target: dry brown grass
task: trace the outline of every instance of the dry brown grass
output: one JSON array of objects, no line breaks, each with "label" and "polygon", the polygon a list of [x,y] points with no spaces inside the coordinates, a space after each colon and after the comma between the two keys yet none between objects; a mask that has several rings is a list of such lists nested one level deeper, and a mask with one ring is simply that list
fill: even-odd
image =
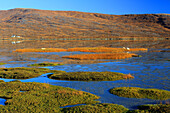
[{"label": "dry brown grass", "polygon": [[77,55],[63,56],[62,58],[79,59],[77,60],[88,60],[91,59],[89,60],[94,59],[124,59],[129,58],[135,56],[136,56],[136,54],[122,53],[103,53],[101,54],[85,54]]},{"label": "dry brown grass", "polygon": [[125,79],[131,79],[135,77],[130,74],[127,74],[122,77]]},{"label": "dry brown grass", "polygon": [[68,48],[67,51],[73,51],[88,52],[120,52],[135,51],[146,51],[149,49],[145,48],[132,48],[128,49],[124,48],[116,48],[102,47],[85,47],[83,48]]},{"label": "dry brown grass", "polygon": [[67,51],[74,51],[87,52],[124,52],[124,49],[120,48],[115,48],[101,47],[86,47],[82,48],[68,48]]},{"label": "dry brown grass", "polygon": [[[62,40],[73,38],[77,38],[89,40],[91,38],[101,38],[105,40],[110,38],[119,39],[123,37],[128,39],[130,38],[135,41],[139,38],[143,40],[143,37],[147,39],[154,37],[165,37],[169,38],[170,33],[168,27],[169,29],[169,16],[165,15],[148,14],[134,15],[113,15],[94,13],[90,13],[70,11],[55,11],[31,9],[10,9],[12,10],[0,11],[0,29],[2,29],[0,35],[2,38],[9,39],[13,35],[18,35],[23,37],[21,38],[30,39],[42,40],[47,39],[56,39],[65,38]],[[123,41],[125,40],[120,40]]]},{"label": "dry brown grass", "polygon": [[70,48],[66,49],[58,48],[49,48],[33,49],[17,49],[13,52],[56,52],[69,51],[67,52],[73,51],[88,52],[108,52],[117,53],[131,51],[146,51],[149,49],[145,48],[132,48],[128,49],[124,48],[117,48],[101,47],[85,47],[81,48]]},{"label": "dry brown grass", "polygon": [[126,51],[148,51],[148,49],[146,48],[129,48],[131,49]]},{"label": "dry brown grass", "polygon": [[58,48],[42,48],[38,49],[17,49],[14,51],[12,52],[59,52],[66,51],[66,49]]}]

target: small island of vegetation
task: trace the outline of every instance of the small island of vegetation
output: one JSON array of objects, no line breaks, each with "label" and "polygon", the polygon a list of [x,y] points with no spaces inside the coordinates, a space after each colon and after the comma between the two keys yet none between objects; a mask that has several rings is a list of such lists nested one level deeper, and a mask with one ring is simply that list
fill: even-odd
[{"label": "small island of vegetation", "polygon": [[30,68],[22,67],[18,67],[16,68],[0,68],[0,78],[15,79],[25,79],[37,77],[43,74],[50,72],[50,71],[49,69],[41,68]]},{"label": "small island of vegetation", "polygon": [[81,91],[78,91],[70,88],[66,88],[58,86],[55,86],[43,83],[36,83],[34,82],[24,83],[16,81],[12,81],[14,82],[0,82],[0,98],[3,98],[8,100],[5,102],[5,106],[0,106],[0,111],[1,113],[8,112],[18,112],[22,113],[29,112],[37,112],[35,113],[44,112],[59,112],[64,108],[59,108],[62,106],[70,105],[83,104],[94,104],[99,102],[94,100],[99,98],[99,97],[92,94]]},{"label": "small island of vegetation", "polygon": [[131,53],[102,53],[100,54],[79,54],[75,55],[63,56],[62,58],[76,59],[79,60],[88,60],[103,59],[116,59],[114,60],[119,59],[124,59],[134,57],[139,57],[139,55]]},{"label": "small island of vegetation", "polygon": [[144,105],[138,106],[138,109],[136,110],[128,111],[128,113],[170,113],[170,104],[147,104],[149,105]]},{"label": "small island of vegetation", "polygon": [[27,66],[32,66],[39,67],[52,66],[63,65],[65,64],[57,63],[45,62],[43,63],[31,64]]},{"label": "small island of vegetation", "polygon": [[40,48],[36,49],[30,48],[21,49],[17,49],[14,51],[12,52],[60,52],[69,51],[67,52],[73,51],[88,52],[107,52],[114,53],[127,52],[132,51],[130,52],[135,51],[148,51],[148,49],[146,48],[128,48],[122,47],[124,48],[119,48],[103,47],[82,47],[78,48],[70,48],[66,49],[60,48]]},{"label": "small island of vegetation", "polygon": [[0,62],[0,65],[5,65],[7,63]]},{"label": "small island of vegetation", "polygon": [[[170,110],[170,105],[168,104],[145,105],[143,105],[139,106],[137,110],[129,110],[123,106],[121,105],[106,103],[100,103],[95,99],[99,99],[99,97],[95,95],[82,91],[75,90],[70,88],[66,88],[59,86],[55,86],[44,83],[28,82],[30,83],[23,83],[19,81],[3,82],[4,81],[0,82],[0,98],[2,98],[6,99],[5,106],[1,105],[0,106],[0,112],[4,113],[5,112],[14,112],[12,111],[25,113],[26,112],[47,112],[68,113],[80,112],[87,113],[108,113],[112,112],[119,113],[144,113],[142,112],[154,113],[163,112],[168,113]],[[78,105],[80,106],[70,107],[64,107],[68,105]],[[87,104],[85,105],[80,105],[82,104]]]},{"label": "small island of vegetation", "polygon": [[145,98],[157,100],[165,100],[170,99],[170,91],[163,90],[157,89],[147,89],[135,87],[120,87],[116,88],[110,89],[110,93],[111,93],[118,96],[132,98]]},{"label": "small island of vegetation", "polygon": [[125,74],[114,72],[67,72],[69,73],[62,71],[57,71],[59,72],[54,72],[54,74],[51,74],[47,76],[52,79],[63,80],[69,80],[84,81],[112,81],[125,79],[129,79],[134,78],[133,76],[129,74]]}]

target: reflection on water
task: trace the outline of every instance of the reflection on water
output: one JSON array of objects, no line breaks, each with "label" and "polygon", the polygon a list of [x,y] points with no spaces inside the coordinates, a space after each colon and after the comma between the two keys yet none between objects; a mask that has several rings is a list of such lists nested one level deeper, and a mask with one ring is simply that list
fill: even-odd
[{"label": "reflection on water", "polygon": [[[121,41],[119,40],[124,41],[151,41],[155,40],[153,41],[165,40],[169,40],[169,38],[157,37],[148,37],[150,38],[146,37],[123,37],[119,38],[44,38],[38,39],[40,38],[30,39],[24,39],[16,38],[11,40],[12,39],[7,39],[11,41],[12,44],[22,43],[20,42],[27,40],[42,41],[53,40],[53,41],[57,40],[61,41],[66,40],[66,41],[73,40],[78,40],[76,41],[83,40],[110,40]],[[3,41],[1,38],[0,41]]]},{"label": "reflection on water", "polygon": [[1,49],[3,49],[6,51],[10,51],[15,49],[32,48],[65,48],[82,47],[97,47],[101,46],[108,47],[145,47],[149,48],[156,47],[162,48],[167,47],[163,45],[168,45],[169,40],[170,42],[169,38],[155,38],[149,37],[151,38],[145,37],[140,38],[138,37],[127,37],[125,38],[79,38],[68,38],[44,39],[18,39],[14,40],[12,39],[6,40],[2,40],[0,39],[0,52],[2,51]]},{"label": "reflection on water", "polygon": [[[43,54],[48,55],[56,55],[60,56],[60,57],[69,55],[82,54],[93,54],[92,52],[84,52],[75,51],[71,52],[45,52],[43,53],[39,52],[35,54],[42,54],[45,55]],[[94,53],[94,55],[95,54],[97,53]]]},{"label": "reflection on water", "polygon": [[[51,67],[46,67],[52,70],[63,70],[69,72],[90,71],[102,72],[104,71],[119,72],[127,74],[130,73],[136,78],[129,80],[105,81],[75,81],[53,80],[46,77],[47,73],[39,77],[25,80],[20,80],[23,82],[32,82],[49,83],[49,84],[61,86],[73,88],[79,90],[86,91],[101,97],[99,100],[103,103],[113,103],[123,105],[128,108],[131,109],[135,109],[137,105],[150,104],[165,103],[166,101],[170,101],[170,100],[163,101],[147,99],[141,99],[131,98],[119,97],[115,95],[111,94],[110,94],[108,90],[115,87],[133,87],[150,88],[154,88],[168,90],[170,91],[170,71],[169,73],[170,67],[170,63],[165,59],[168,59],[170,55],[168,52],[162,53],[156,53],[149,52],[145,53],[137,53],[139,54],[143,56],[144,57],[129,58],[131,59],[122,60],[115,62],[110,62],[91,64],[84,64],[80,65],[74,64],[69,64]],[[26,63],[21,65],[19,63],[14,65],[12,64],[7,64],[4,66],[9,67],[14,67],[23,66],[25,67],[29,62]],[[0,78],[0,80],[3,80],[7,82],[11,81],[15,79],[4,79]],[[43,54],[48,54],[46,53],[40,53]],[[65,53],[60,53],[63,54]]]}]

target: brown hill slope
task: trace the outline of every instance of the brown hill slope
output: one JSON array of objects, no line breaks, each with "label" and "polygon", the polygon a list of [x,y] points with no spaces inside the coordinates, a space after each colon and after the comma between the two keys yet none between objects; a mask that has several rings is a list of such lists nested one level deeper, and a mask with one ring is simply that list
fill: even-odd
[{"label": "brown hill slope", "polygon": [[16,8],[18,9],[4,10],[0,11],[0,38],[9,38],[13,35],[21,36],[27,38],[64,38],[105,38],[138,37],[161,37],[170,38],[170,15],[166,14],[151,14],[129,15],[112,15],[93,13],[89,13],[70,11],[54,11],[44,10],[30,9],[26,9]]}]

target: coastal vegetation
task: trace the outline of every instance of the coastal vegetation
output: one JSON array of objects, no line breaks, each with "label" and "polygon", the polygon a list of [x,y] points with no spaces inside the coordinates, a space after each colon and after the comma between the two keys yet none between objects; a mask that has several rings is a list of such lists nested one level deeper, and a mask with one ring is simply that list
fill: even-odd
[{"label": "coastal vegetation", "polygon": [[54,74],[51,74],[47,76],[52,79],[63,80],[68,80],[83,81],[112,81],[126,79],[130,79],[134,78],[133,76],[129,74],[125,74],[114,72],[65,72],[60,71],[58,72],[54,72]]},{"label": "coastal vegetation", "polygon": [[40,67],[51,66],[64,65],[60,63],[45,62],[43,63],[31,64],[27,66],[31,66]]},{"label": "coastal vegetation", "polygon": [[87,52],[93,52],[97,53],[97,52],[101,54],[81,54],[81,55],[79,54],[75,55],[63,56],[62,58],[76,59],[80,60],[84,60],[101,59],[124,59],[132,57],[139,57],[139,55],[132,53],[128,53],[126,52],[135,51],[146,51],[149,49],[145,48],[124,48],[126,47],[121,48],[117,48],[101,47],[85,47],[81,48],[71,48],[65,49],[53,48],[49,48],[33,49],[17,49],[14,51],[12,52],[60,52],[65,51],[70,52],[74,51]]},{"label": "coastal vegetation", "polygon": [[128,109],[121,105],[114,104],[102,103],[104,104],[89,105],[83,105],[74,107],[66,108],[63,109],[62,112],[67,113],[76,113],[74,112],[81,113],[124,113],[128,111]]},{"label": "coastal vegetation", "polygon": [[66,88],[58,86],[53,86],[48,84],[42,83],[37,83],[33,82],[25,83],[14,81],[12,82],[0,82],[0,98],[3,98],[8,100],[5,102],[5,106],[0,106],[0,112],[20,112],[24,113],[33,112],[59,112],[62,110],[61,106],[71,105],[82,104],[94,104],[99,102],[94,100],[99,98],[99,97],[92,94],[81,91],[75,90],[70,88]]},{"label": "coastal vegetation", "polygon": [[33,49],[29,48],[31,49],[17,49],[14,51],[12,52],[59,52],[66,51],[66,49],[58,48],[43,48],[37,49]]},{"label": "coastal vegetation", "polygon": [[147,89],[135,87],[120,87],[116,88],[110,89],[110,93],[111,93],[118,96],[130,98],[145,98],[159,100],[165,100],[170,99],[170,91],[163,90],[159,89]]},{"label": "coastal vegetation", "polygon": [[15,79],[25,79],[37,77],[41,75],[49,72],[49,69],[41,68],[30,68],[22,67],[19,67],[15,68],[0,68],[0,78]]},{"label": "coastal vegetation", "polygon": [[25,49],[17,49],[14,51],[12,52],[62,52],[66,51],[69,52],[73,51],[88,52],[101,52],[118,53],[134,51],[146,51],[149,49],[145,48],[128,48],[122,47],[124,48],[119,48],[103,47],[83,47],[81,48],[70,48],[66,49],[60,48],[45,48],[33,49],[29,48]]},{"label": "coastal vegetation", "polygon": [[0,62],[0,65],[5,65],[7,63]]},{"label": "coastal vegetation", "polygon": [[82,48],[68,48],[67,51],[73,51],[88,52],[111,52],[116,53],[120,52],[135,51],[146,51],[149,49],[145,48],[128,48],[122,47],[124,48],[118,48],[104,47],[84,47]]},{"label": "coastal vegetation", "polygon": [[2,80],[0,80],[0,82],[5,82]]},{"label": "coastal vegetation", "polygon": [[[107,103],[103,103],[99,104],[99,102],[94,100],[99,99],[99,97],[98,96],[82,91],[75,90],[70,88],[66,88],[59,86],[55,86],[44,83],[37,83],[33,82],[23,83],[19,81],[13,81],[9,82],[0,82],[0,98],[2,98],[6,99],[5,105],[6,106],[0,105],[0,112],[14,112],[12,111],[25,113],[32,112],[47,112],[68,113],[80,112],[87,113],[108,113],[112,112],[119,113],[144,113],[142,112],[149,113],[161,113],[163,112],[168,113],[170,110],[170,105],[168,104],[143,105],[139,106],[137,110],[129,110],[123,106],[121,105]],[[70,107],[64,107],[68,105],[78,105],[80,106]]]},{"label": "coastal vegetation", "polygon": [[149,105],[144,105],[138,106],[138,109],[136,110],[128,111],[128,113],[169,113],[170,111],[170,104],[147,104]]},{"label": "coastal vegetation", "polygon": [[103,53],[101,54],[79,54],[75,55],[63,56],[62,58],[76,59],[79,60],[88,60],[103,59],[124,59],[134,57],[138,57],[138,55],[137,54],[129,53]]}]

